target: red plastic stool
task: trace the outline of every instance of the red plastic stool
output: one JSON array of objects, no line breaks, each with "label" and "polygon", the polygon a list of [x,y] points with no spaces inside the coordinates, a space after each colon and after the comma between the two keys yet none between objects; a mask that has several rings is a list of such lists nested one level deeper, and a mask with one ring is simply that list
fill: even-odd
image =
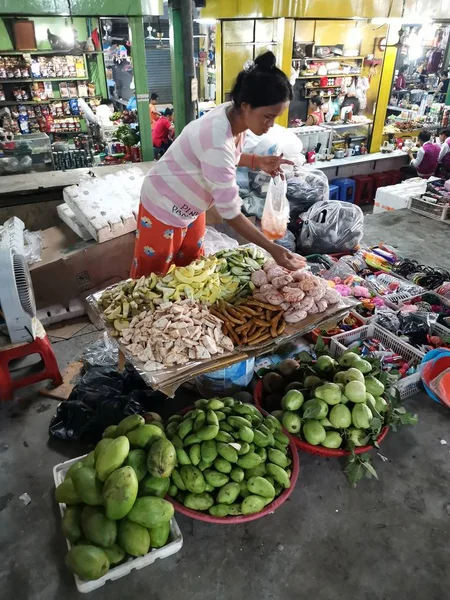
[{"label": "red plastic stool", "polygon": [[373,189],[373,181],[370,176],[366,175],[360,175],[351,177],[355,180],[356,185],[355,192],[355,198],[354,203],[360,206],[364,204],[372,203],[374,198]]},{"label": "red plastic stool", "polygon": [[373,196],[375,197],[377,189],[380,187],[384,187],[390,185],[390,177],[387,172],[384,172],[380,173],[376,173],[369,175],[373,182]]},{"label": "red plastic stool", "polygon": [[[16,389],[27,386],[50,378],[55,386],[61,385],[63,381],[58,366],[51,344],[47,336],[44,337],[37,337],[34,341],[27,343],[13,345],[5,349],[0,349],[0,400],[12,400]],[[11,361],[29,356],[35,354],[39,354],[44,364],[43,368],[40,372],[34,373],[19,379],[14,380],[11,376],[9,368],[9,364]]]},{"label": "red plastic stool", "polygon": [[403,174],[398,170],[390,170],[386,172],[385,173],[385,174],[390,176],[390,181],[389,185],[395,185],[399,183],[403,180]]}]

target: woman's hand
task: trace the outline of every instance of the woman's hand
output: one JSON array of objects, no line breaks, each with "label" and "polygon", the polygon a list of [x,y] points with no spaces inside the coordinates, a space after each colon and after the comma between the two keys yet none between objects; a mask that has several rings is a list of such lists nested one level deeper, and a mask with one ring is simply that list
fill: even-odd
[{"label": "woman's hand", "polygon": [[293,271],[299,269],[304,268],[306,264],[306,259],[298,254],[295,254],[283,247],[274,243],[272,248],[270,249],[270,253],[277,264],[289,270]]},{"label": "woman's hand", "polygon": [[294,162],[283,158],[283,153],[279,156],[255,156],[255,166],[259,169],[272,176],[273,177],[284,174],[280,166],[284,164],[294,165]]}]

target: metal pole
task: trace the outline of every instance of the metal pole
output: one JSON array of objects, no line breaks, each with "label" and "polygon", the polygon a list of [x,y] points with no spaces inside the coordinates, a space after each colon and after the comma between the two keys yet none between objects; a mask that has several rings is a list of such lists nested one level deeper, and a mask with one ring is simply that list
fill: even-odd
[{"label": "metal pole", "polygon": [[172,84],[172,94],[174,110],[174,118],[176,135],[179,135],[186,124],[185,113],[184,81],[183,74],[183,59],[182,36],[181,18],[179,9],[173,7],[169,7],[169,25],[170,49]]},{"label": "metal pole", "polygon": [[180,5],[180,11],[182,35],[183,53],[184,86],[185,104],[185,112],[186,124],[190,122],[196,118],[196,103],[197,99],[196,95],[197,87],[197,83],[194,62],[193,13],[193,4],[192,0],[181,0]]}]

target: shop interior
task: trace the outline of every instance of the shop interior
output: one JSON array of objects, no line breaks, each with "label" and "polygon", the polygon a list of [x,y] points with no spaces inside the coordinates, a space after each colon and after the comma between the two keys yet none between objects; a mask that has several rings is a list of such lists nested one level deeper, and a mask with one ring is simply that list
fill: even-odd
[{"label": "shop interior", "polygon": [[[4,600],[181,600],[435,600],[449,598],[448,538],[450,510],[449,428],[450,384],[450,1],[382,0],[144,0],[55,0],[39,3],[6,1],[0,7],[0,458],[0,587]],[[236,76],[244,69],[243,102],[228,106]],[[268,51],[264,65],[253,61]]]}]

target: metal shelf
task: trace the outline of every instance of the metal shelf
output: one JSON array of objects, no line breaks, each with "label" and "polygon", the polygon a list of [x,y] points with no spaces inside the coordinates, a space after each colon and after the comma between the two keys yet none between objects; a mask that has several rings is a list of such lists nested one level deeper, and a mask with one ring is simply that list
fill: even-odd
[{"label": "metal shelf", "polygon": [[46,100],[38,101],[34,100],[30,101],[0,101],[0,106],[17,105],[34,105],[36,106],[44,104],[48,104],[54,102],[66,102],[72,99],[82,98],[85,99],[96,98],[103,97],[100,95],[95,95],[93,96],[79,96],[68,98],[54,98]]},{"label": "metal shelf", "polygon": [[341,73],[337,74],[320,75],[308,76],[300,76],[296,78],[297,80],[312,79],[319,79],[323,77],[335,77],[333,78],[340,77],[359,77],[361,74],[361,72],[358,73],[346,74]]},{"label": "metal shelf", "polygon": [[24,79],[0,79],[0,84],[6,83],[10,84],[19,83],[48,82],[62,82],[69,81],[67,82],[76,81],[86,81],[90,79],[87,77],[73,77],[67,76],[69,77],[51,78],[34,78],[32,77]]},{"label": "metal shelf", "polygon": [[20,51],[4,50],[0,50],[0,56],[4,55],[7,56],[11,55],[14,56],[19,56],[28,54],[31,55],[46,55],[69,56],[80,56],[98,53],[103,53],[98,51],[86,52],[79,52],[55,50],[26,50]]},{"label": "metal shelf", "polygon": [[321,62],[328,61],[332,61],[337,62],[335,61],[352,60],[364,60],[365,56],[335,56],[331,57],[327,57],[323,58],[315,57],[309,58],[311,57],[306,57],[303,59],[296,59],[294,60],[315,61],[323,61]]}]

